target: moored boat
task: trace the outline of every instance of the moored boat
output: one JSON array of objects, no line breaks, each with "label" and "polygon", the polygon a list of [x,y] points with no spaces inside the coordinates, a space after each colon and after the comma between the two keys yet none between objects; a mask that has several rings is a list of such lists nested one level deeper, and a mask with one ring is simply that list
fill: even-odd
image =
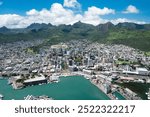
[{"label": "moored boat", "polygon": [[2,100],[4,96],[1,94],[0,95],[0,100]]}]

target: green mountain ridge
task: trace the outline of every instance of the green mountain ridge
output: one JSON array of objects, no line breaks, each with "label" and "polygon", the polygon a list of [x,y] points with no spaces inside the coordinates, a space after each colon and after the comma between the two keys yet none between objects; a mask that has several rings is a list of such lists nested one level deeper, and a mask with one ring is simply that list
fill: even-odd
[{"label": "green mountain ridge", "polygon": [[17,41],[24,40],[24,41],[40,39],[44,39],[44,44],[42,45],[50,44],[50,45],[75,39],[76,40],[87,39],[91,41],[102,43],[115,44],[122,44],[145,51],[150,51],[150,24],[139,24],[124,22],[126,23],[120,23],[116,25],[115,25],[110,22],[96,26],[91,25],[80,22],[78,22],[73,25],[64,25],[54,26],[50,24],[40,24],[36,23],[32,24],[26,28],[22,29],[9,29],[5,27],[0,28],[0,43],[4,43]]}]

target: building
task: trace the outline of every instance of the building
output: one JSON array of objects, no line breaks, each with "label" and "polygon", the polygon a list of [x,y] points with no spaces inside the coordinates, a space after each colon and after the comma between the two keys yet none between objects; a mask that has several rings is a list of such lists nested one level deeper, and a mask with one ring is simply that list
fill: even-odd
[{"label": "building", "polygon": [[50,81],[53,82],[59,82],[59,76],[55,75],[57,76],[54,75],[50,77]]},{"label": "building", "polygon": [[88,65],[86,66],[90,67],[94,67],[94,64],[92,59],[88,59]]},{"label": "building", "polygon": [[73,60],[71,59],[69,59],[69,66],[73,66]]},{"label": "building", "polygon": [[111,89],[110,84],[106,83],[105,85],[104,83],[104,92],[107,94],[111,92]]},{"label": "building", "polygon": [[83,73],[85,74],[92,75],[93,71],[91,70],[83,69]]},{"label": "building", "polygon": [[136,71],[125,71],[125,70],[121,73],[125,74],[136,75],[138,75],[138,72]]},{"label": "building", "polygon": [[23,84],[26,86],[38,85],[39,84],[47,83],[47,78],[46,80],[45,76],[41,75],[39,76],[35,76],[35,78],[31,79],[25,80]]},{"label": "building", "polygon": [[134,71],[125,71],[125,70],[121,73],[125,74],[138,75],[143,75],[148,76],[150,73],[146,68],[136,68],[136,70]]},{"label": "building", "polygon": [[145,68],[136,68],[136,72],[137,71],[139,75],[145,75],[145,76],[149,75],[150,72]]}]

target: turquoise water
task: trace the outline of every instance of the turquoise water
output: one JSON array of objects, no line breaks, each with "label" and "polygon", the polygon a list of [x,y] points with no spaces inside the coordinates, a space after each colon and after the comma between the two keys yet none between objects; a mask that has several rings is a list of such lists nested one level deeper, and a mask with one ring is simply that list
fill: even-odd
[{"label": "turquoise water", "polygon": [[50,97],[51,97],[56,100],[107,100],[109,99],[108,96],[101,91],[94,85],[88,80],[87,80],[81,76],[71,76],[67,77],[61,77],[59,83],[55,83],[42,85],[33,86],[18,90],[14,90],[11,85],[7,85],[7,80],[1,79],[0,82],[0,94],[4,95],[4,100],[8,100],[13,99],[20,100],[24,99],[25,96],[30,95],[40,96],[41,95],[47,95]]},{"label": "turquoise water", "polygon": [[120,100],[126,100],[125,97],[122,96],[119,92],[115,91],[113,94]]}]

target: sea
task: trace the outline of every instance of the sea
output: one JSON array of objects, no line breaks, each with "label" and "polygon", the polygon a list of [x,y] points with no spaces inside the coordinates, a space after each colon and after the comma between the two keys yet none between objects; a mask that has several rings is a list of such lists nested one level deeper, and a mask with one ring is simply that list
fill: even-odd
[{"label": "sea", "polygon": [[55,100],[110,100],[110,98],[104,93],[89,81],[82,76],[69,76],[65,77],[60,77],[60,82],[56,83],[43,84],[43,85],[30,86],[22,89],[16,90],[11,87],[13,86],[6,84],[8,83],[7,79],[1,79],[0,77],[0,94],[1,94],[5,97],[2,99],[7,100],[13,100],[11,99],[18,100],[22,100],[28,95],[32,95],[37,96],[46,95],[54,99]]}]

